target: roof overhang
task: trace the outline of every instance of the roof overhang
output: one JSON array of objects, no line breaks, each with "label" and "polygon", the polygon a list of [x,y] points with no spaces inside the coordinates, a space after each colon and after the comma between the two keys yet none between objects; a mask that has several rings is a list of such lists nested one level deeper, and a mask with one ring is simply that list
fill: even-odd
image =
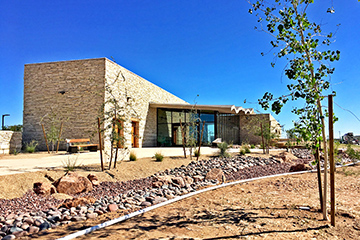
[{"label": "roof overhang", "polygon": [[184,109],[189,110],[194,109],[201,110],[218,111],[219,113],[232,114],[254,114],[254,110],[252,108],[248,108],[238,107],[234,105],[205,105],[181,104],[173,103],[175,104],[169,103],[156,103],[150,102],[150,107],[155,108],[159,108],[180,109]]}]

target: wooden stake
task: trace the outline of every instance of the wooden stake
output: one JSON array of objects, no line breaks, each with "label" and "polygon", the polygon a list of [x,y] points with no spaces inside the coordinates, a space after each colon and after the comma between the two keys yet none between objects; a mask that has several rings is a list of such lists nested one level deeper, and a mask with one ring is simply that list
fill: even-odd
[{"label": "wooden stake", "polygon": [[57,146],[56,153],[58,153],[59,146],[60,142],[61,135],[63,126],[63,122],[61,122],[61,124],[59,134]]},{"label": "wooden stake", "polygon": [[333,95],[329,95],[328,97],[329,123],[329,148],[330,168],[330,189],[331,209],[331,225],[335,227],[335,171],[334,150],[334,145],[333,124]]},{"label": "wooden stake", "polygon": [[323,204],[322,187],[321,174],[320,159],[320,155],[319,148],[317,148],[316,151],[315,158],[316,156],[317,164],[317,170],[318,186],[319,192],[320,204],[321,212],[323,212]]},{"label": "wooden stake", "polygon": [[263,154],[265,154],[265,146],[263,132],[262,123],[260,123],[261,132],[262,140],[263,150]]},{"label": "wooden stake", "polygon": [[98,128],[99,140],[100,156],[101,166],[101,170],[104,171],[103,159],[102,150],[102,144],[101,131],[100,118],[98,118]]},{"label": "wooden stake", "polygon": [[50,154],[49,148],[46,135],[44,126],[45,125],[41,124],[44,136],[45,141],[47,148],[48,153]]},{"label": "wooden stake", "polygon": [[198,160],[200,155],[200,151],[202,140],[204,129],[205,121],[203,121],[202,129],[201,134],[201,135],[199,142],[199,146],[198,151],[197,162]]},{"label": "wooden stake", "polygon": [[182,136],[182,144],[183,146],[184,158],[188,157],[186,156],[185,141],[185,133],[186,135],[185,131],[186,125],[184,126],[183,127],[182,122],[180,118],[180,125]]}]

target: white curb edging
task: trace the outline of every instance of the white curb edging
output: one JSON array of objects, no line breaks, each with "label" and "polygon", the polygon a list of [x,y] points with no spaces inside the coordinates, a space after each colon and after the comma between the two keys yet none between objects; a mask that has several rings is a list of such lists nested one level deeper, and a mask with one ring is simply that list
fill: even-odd
[{"label": "white curb edging", "polygon": [[[120,217],[97,225],[74,233],[58,239],[59,240],[69,240],[92,232],[99,229],[124,221],[128,219],[144,213],[152,210],[172,203],[201,193],[214,190],[220,188],[235,185],[241,183],[253,181],[263,179],[275,177],[307,173],[316,172],[316,170],[310,170],[308,171],[294,172],[271,175],[254,178],[249,179],[245,179],[233,182],[225,183],[207,188],[203,189],[180,196],[174,198],[164,202],[142,209]],[[337,166],[337,168],[354,165],[356,164],[351,163],[343,166]]]}]

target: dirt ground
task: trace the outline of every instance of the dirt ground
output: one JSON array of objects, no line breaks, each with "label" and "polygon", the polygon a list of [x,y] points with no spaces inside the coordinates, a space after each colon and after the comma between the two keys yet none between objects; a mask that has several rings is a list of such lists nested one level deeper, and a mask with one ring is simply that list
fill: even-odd
[{"label": "dirt ground", "polygon": [[[232,239],[237,238],[258,239],[360,239],[360,166],[338,169],[336,173],[336,227],[330,226],[330,221],[322,221],[322,215],[319,211],[319,201],[316,174],[306,174],[260,180],[219,189],[194,196],[160,208],[79,238],[80,239],[174,239]],[[145,177],[162,170],[188,164],[192,160],[179,157],[165,158],[163,162],[156,162],[150,158],[139,159],[135,162],[125,161],[118,164],[118,168],[101,172],[99,165],[79,166],[75,171],[84,176],[90,173],[94,173],[103,181],[122,181]],[[65,173],[65,169],[55,169],[40,172],[0,176],[0,198],[12,198],[21,196],[32,187],[34,182],[41,181],[49,181],[49,177],[56,179]],[[95,220],[89,220],[60,227],[43,232],[36,236],[40,239],[56,239],[120,216],[125,213],[119,212],[102,215]],[[252,154],[253,156],[268,157],[261,154]],[[299,207],[308,207],[308,210],[303,210]],[[210,156],[202,156],[203,159]],[[271,155],[280,153],[276,152]]]},{"label": "dirt ground", "polygon": [[[360,166],[338,169],[336,173],[336,226],[332,227],[329,221],[322,220],[322,214],[319,210],[319,201],[316,174],[312,173],[279,177],[254,181],[203,193],[157,209],[125,221],[78,238],[79,239],[105,239],[109,240],[122,239],[234,239],[330,239],[360,239]],[[39,239],[55,239],[120,216],[120,212],[101,216],[97,219],[68,225],[49,230],[39,235]]]}]

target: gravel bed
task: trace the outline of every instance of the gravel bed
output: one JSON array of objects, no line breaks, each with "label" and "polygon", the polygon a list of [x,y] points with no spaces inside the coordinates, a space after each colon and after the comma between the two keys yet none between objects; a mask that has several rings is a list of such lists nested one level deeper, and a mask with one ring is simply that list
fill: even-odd
[{"label": "gravel bed", "polygon": [[[73,197],[92,197],[96,199],[95,203],[68,209],[63,207],[58,208],[63,202],[63,200],[57,200],[50,196],[35,195],[31,190],[22,197],[9,200],[0,200],[0,239],[5,240],[30,235],[39,231],[76,221],[81,221],[94,218],[110,211],[116,211],[120,209],[127,213],[162,202],[180,195],[195,191],[201,187],[218,184],[218,180],[204,178],[210,170],[216,168],[222,170],[225,177],[228,181],[251,178],[288,172],[292,164],[288,163],[283,163],[273,158],[262,158],[246,156],[237,156],[237,157],[221,159],[217,158],[195,162],[194,160],[189,165],[163,171],[146,178],[121,182],[103,182],[98,186],[94,187],[93,191],[76,195]],[[173,182],[167,183],[157,186],[155,182],[164,177],[169,177],[176,178]],[[309,158],[296,160],[295,163],[309,163]]]}]

